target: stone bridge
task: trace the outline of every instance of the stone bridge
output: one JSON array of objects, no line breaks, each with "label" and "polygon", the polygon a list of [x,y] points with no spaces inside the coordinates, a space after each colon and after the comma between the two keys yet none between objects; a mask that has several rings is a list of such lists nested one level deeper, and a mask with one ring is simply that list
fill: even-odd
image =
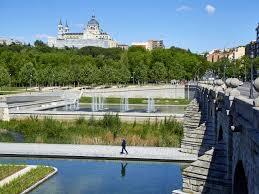
[{"label": "stone bridge", "polygon": [[[189,166],[183,170],[183,186],[181,190],[172,191],[174,194],[187,193],[230,194],[259,194],[259,102],[259,98],[255,99],[250,99],[240,95],[240,91],[237,88],[239,84],[237,79],[233,78],[226,80],[226,86],[220,79],[211,85],[202,83],[197,86],[196,100],[195,98],[186,109],[184,121],[184,137],[181,144],[181,151],[185,153],[190,153],[197,154],[198,160],[194,162]],[[255,82],[255,89],[259,91],[259,78]]]}]

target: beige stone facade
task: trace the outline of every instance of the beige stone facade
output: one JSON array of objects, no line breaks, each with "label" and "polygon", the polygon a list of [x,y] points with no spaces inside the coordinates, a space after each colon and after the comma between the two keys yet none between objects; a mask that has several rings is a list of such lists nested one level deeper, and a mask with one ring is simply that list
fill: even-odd
[{"label": "beige stone facade", "polygon": [[207,61],[212,62],[216,62],[224,58],[231,60],[237,60],[242,58],[246,53],[246,48],[243,46],[239,46],[239,47],[228,49],[221,50],[219,49],[214,50],[210,52],[209,53],[207,56]]}]

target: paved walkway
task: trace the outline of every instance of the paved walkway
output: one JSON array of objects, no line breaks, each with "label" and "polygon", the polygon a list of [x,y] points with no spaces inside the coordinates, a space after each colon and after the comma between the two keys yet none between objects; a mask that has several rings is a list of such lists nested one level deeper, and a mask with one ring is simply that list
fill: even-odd
[{"label": "paved walkway", "polygon": [[178,148],[149,147],[142,147],[128,146],[127,149],[129,153],[128,155],[124,154],[120,155],[121,147],[119,146],[114,146],[92,145],[82,145],[60,144],[36,144],[14,143],[0,143],[0,156],[28,157],[46,157],[69,158],[80,158],[111,159],[118,160],[122,159],[135,160],[153,160],[170,161],[185,162],[189,162],[197,160],[197,156],[180,152]]}]

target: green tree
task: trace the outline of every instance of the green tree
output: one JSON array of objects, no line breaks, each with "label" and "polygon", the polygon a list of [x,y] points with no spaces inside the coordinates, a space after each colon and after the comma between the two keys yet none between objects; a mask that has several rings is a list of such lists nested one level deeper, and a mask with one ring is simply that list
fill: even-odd
[{"label": "green tree", "polygon": [[99,82],[98,78],[99,74],[98,69],[95,64],[86,63],[81,69],[80,74],[80,82],[84,84],[89,85],[95,84]]},{"label": "green tree", "polygon": [[33,64],[31,62],[24,64],[24,65],[21,69],[19,73],[20,78],[20,82],[24,85],[26,86],[26,91],[29,84],[31,87],[31,85],[37,78],[36,69],[35,69]]},{"label": "green tree", "polygon": [[46,46],[46,45],[43,41],[39,40],[37,40],[34,42],[34,46],[38,47],[39,46]]},{"label": "green tree", "polygon": [[10,76],[6,68],[5,68],[1,66],[0,67],[0,88],[4,86],[7,86],[10,82]]},{"label": "green tree", "polygon": [[118,70],[117,71],[118,82],[120,83],[127,84],[130,80],[130,76],[131,78],[130,72],[127,66],[123,64],[122,64]]},{"label": "green tree", "polygon": [[151,67],[150,74],[150,79],[155,82],[157,83],[157,82],[165,80],[167,74],[166,69],[163,63],[161,62],[157,62]]},{"label": "green tree", "polygon": [[144,63],[142,60],[133,70],[135,79],[138,83],[139,84],[143,84],[148,81],[148,66],[145,64]]}]

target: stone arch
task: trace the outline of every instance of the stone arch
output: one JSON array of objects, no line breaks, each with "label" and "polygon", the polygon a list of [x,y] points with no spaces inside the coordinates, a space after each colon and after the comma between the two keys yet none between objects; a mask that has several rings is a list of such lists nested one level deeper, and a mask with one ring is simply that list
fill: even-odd
[{"label": "stone arch", "polygon": [[247,179],[245,175],[245,172],[242,161],[238,161],[237,165],[236,165],[234,177],[233,188],[233,193],[238,194],[247,194],[248,192]]},{"label": "stone arch", "polygon": [[221,125],[219,130],[218,137],[218,142],[223,140],[223,129]]}]

